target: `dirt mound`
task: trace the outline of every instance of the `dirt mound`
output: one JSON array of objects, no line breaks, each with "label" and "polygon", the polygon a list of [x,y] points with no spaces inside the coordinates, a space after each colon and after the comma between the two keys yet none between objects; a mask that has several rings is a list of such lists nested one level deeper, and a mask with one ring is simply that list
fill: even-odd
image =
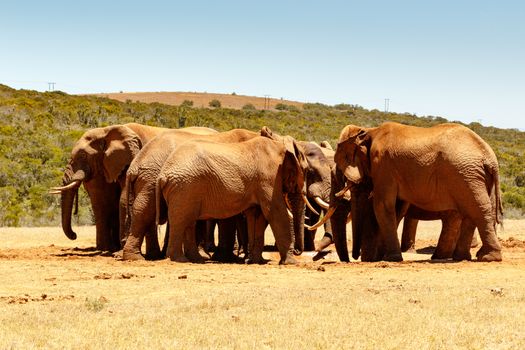
[{"label": "dirt mound", "polygon": [[511,236],[507,239],[501,240],[500,238],[500,243],[501,243],[503,247],[508,248],[521,248],[521,249],[525,248],[525,241],[517,239]]}]

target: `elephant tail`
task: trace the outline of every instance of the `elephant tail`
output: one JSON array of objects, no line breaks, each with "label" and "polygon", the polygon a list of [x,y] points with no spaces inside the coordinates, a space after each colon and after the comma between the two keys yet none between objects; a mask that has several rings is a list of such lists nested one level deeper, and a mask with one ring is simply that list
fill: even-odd
[{"label": "elephant tail", "polygon": [[503,207],[501,197],[501,191],[500,186],[498,165],[497,160],[495,164],[486,164],[486,171],[492,176],[492,181],[491,188],[489,188],[489,191],[494,213],[495,225],[499,224],[503,229]]}]

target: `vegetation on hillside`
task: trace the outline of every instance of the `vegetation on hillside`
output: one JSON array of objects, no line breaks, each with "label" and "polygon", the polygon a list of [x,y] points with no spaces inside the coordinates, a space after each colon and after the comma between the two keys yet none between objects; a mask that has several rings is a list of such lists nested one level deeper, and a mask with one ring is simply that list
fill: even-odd
[{"label": "vegetation on hillside", "polygon": [[[189,101],[180,106],[171,106],[157,103],[121,102],[102,97],[69,95],[59,91],[42,93],[28,90],[16,90],[0,84],[0,226],[19,226],[58,225],[60,216],[59,197],[47,194],[49,187],[61,184],[62,171],[68,161],[73,144],[87,130],[95,127],[132,122],[175,128],[182,126],[206,126],[222,131],[237,128],[259,130],[265,124],[277,133],[293,135],[296,139],[317,141],[328,140],[334,147],[340,131],[346,124],[376,126],[386,121],[395,121],[410,125],[429,126],[448,121],[439,117],[417,117],[411,114],[387,113],[376,110],[367,110],[357,105],[343,104],[328,106],[321,104],[304,104],[302,109],[283,105],[279,111],[257,110],[247,107],[240,110],[220,108],[194,108]],[[525,133],[517,130],[484,127],[477,122],[466,125],[484,138],[494,149],[500,162],[501,183],[506,216],[523,216],[525,212]],[[91,217],[86,194],[80,196],[79,223],[90,223]]]}]

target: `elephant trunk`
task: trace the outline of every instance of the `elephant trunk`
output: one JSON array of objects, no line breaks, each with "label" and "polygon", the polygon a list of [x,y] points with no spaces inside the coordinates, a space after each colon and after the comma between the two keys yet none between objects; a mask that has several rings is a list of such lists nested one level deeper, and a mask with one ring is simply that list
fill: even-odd
[{"label": "elephant trunk", "polygon": [[81,183],[85,178],[85,172],[81,170],[76,171],[74,174],[70,165],[69,164],[65,171],[63,179],[63,185],[68,185],[76,182],[76,185],[69,188],[61,191],[61,211],[62,227],[65,234],[69,239],[74,240],[77,238],[77,234],[72,230],[71,220],[74,203],[75,199],[78,195],[78,189]]},{"label": "elephant trunk", "polygon": [[304,231],[305,209],[305,203],[303,200],[301,193],[289,193],[288,198],[290,203],[293,216],[293,223],[292,223],[294,242],[294,255],[300,255],[304,250]]},{"label": "elephant trunk", "polygon": [[347,243],[346,227],[348,214],[350,213],[350,204],[341,202],[338,205],[330,219],[333,237],[337,253],[341,262],[350,262],[349,257]]}]

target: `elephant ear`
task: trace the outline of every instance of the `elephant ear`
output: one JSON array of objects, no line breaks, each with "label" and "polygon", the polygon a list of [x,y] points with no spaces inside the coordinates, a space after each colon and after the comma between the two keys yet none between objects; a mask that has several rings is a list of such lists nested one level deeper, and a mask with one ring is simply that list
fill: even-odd
[{"label": "elephant ear", "polygon": [[118,126],[116,127],[110,127],[110,128],[105,139],[106,147],[104,152],[103,163],[104,174],[106,181],[110,183],[117,181],[122,172],[126,170],[126,169],[142,147],[142,143],[138,135],[131,129],[125,126]]},{"label": "elephant ear", "polygon": [[321,148],[325,148],[330,150],[334,150],[333,149],[331,145],[328,141],[324,140],[325,141],[321,141],[320,146]]},{"label": "elephant ear", "polygon": [[273,139],[273,133],[271,129],[266,126],[263,126],[260,131],[260,135],[268,138]]},{"label": "elephant ear", "polygon": [[283,162],[283,193],[304,193],[306,184],[305,181],[305,171],[308,166],[308,164],[302,148],[291,136],[285,136],[283,139],[285,147],[285,154]]},{"label": "elephant ear", "polygon": [[353,126],[348,126],[343,129],[334,158],[336,164],[340,171],[344,173],[345,177],[350,181],[357,184],[361,183],[365,176],[370,176],[370,165],[369,150],[371,142],[371,139],[367,131],[361,128]]}]

